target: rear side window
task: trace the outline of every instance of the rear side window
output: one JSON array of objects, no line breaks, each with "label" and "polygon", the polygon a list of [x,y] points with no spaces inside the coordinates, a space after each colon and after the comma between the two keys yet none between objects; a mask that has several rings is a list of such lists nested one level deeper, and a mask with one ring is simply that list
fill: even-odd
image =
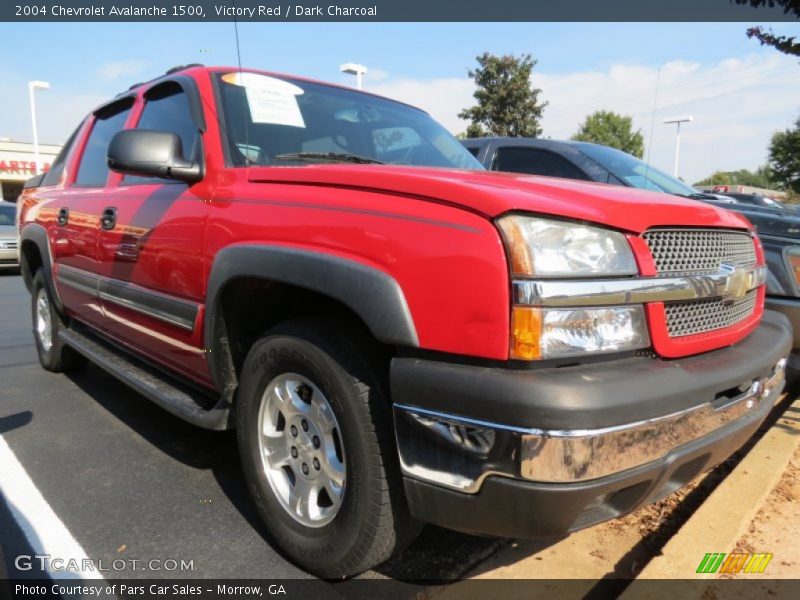
[{"label": "rear side window", "polygon": [[[169,82],[146,92],[146,103],[136,128],[177,134],[180,139],[184,158],[195,160],[200,160],[200,132],[191,115],[191,110],[187,96],[178,83]],[[150,177],[127,176],[123,179],[126,184],[157,181],[164,182],[164,180]]]},{"label": "rear side window", "polygon": [[47,172],[42,179],[41,186],[47,186],[56,185],[59,181],[65,167],[66,159],[70,152],[73,146],[78,133],[83,125],[83,121],[72,133]]},{"label": "rear side window", "polygon": [[498,150],[494,160],[493,170],[563,178],[585,180],[590,179],[585,173],[568,160],[551,151],[533,148],[519,147],[503,147]]},{"label": "rear side window", "polygon": [[105,185],[109,172],[107,164],[107,150],[112,137],[123,128],[130,112],[133,100],[130,100],[102,110],[96,115],[96,119],[89,136],[78,170],[75,185],[83,187],[101,187]]}]

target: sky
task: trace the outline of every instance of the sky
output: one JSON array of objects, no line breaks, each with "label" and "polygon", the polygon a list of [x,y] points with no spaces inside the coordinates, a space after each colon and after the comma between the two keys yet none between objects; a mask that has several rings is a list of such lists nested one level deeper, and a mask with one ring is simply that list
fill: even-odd
[{"label": "sky", "polygon": [[[540,98],[548,102],[543,119],[544,137],[563,139],[573,135],[585,116],[598,109],[611,110],[632,116],[635,127],[643,132],[651,163],[671,173],[675,149],[675,126],[662,124],[662,118],[690,114],[694,121],[682,126],[680,176],[692,183],[718,170],[753,169],[766,162],[771,133],[791,126],[800,114],[800,61],[745,37],[746,23],[503,23],[481,24],[413,23],[239,23],[239,49],[242,65],[354,86],[353,77],[338,72],[339,63],[357,62],[368,66],[365,89],[421,107],[454,133],[465,131],[467,124],[456,115],[473,102],[474,86],[467,73],[480,53],[509,54],[531,53],[537,61],[531,84],[543,90]],[[155,77],[174,65],[198,62],[209,65],[237,65],[234,23],[74,23],[1,23],[0,28],[0,136],[28,142],[32,138],[26,81],[47,80],[52,88],[36,93],[40,143],[62,143],[79,121],[93,107],[135,83]],[[773,24],[776,33],[800,35],[800,23]]]}]

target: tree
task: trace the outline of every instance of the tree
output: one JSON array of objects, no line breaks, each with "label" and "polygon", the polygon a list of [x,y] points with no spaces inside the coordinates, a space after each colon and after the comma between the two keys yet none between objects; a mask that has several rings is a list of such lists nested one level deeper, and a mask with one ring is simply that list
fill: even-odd
[{"label": "tree", "polygon": [[497,56],[487,53],[476,57],[479,67],[467,73],[474,80],[477,88],[474,94],[477,104],[460,112],[458,117],[471,121],[466,132],[468,138],[479,137],[488,135],[518,137],[538,137],[543,132],[540,123],[547,102],[539,102],[540,89],[532,87],[532,71],[537,62],[528,53],[518,57],[511,55]]},{"label": "tree", "polygon": [[[771,46],[783,53],[791,55],[800,56],[800,42],[796,41],[797,38],[793,36],[781,36],[775,35],[771,29],[766,30],[761,27],[750,27],[746,32],[748,37],[758,39],[761,45],[766,45]],[[797,0],[735,0],[736,4],[742,5],[750,4],[753,8],[758,7],[767,6],[770,8],[778,7],[783,9],[783,14],[793,14],[795,17],[800,18],[800,2]]]},{"label": "tree", "polygon": [[794,127],[774,134],[771,141],[769,152],[770,167],[775,181],[781,184],[787,189],[795,193],[800,193],[800,118],[798,118]]},{"label": "tree", "polygon": [[572,136],[572,140],[590,142],[613,147],[640,158],[644,155],[644,142],[641,130],[634,131],[632,125],[632,117],[604,110],[600,110],[588,115],[580,126],[578,132]]},{"label": "tree", "polygon": [[768,189],[774,188],[776,185],[769,165],[764,165],[753,171],[746,169],[741,169],[734,171],[717,171],[710,176],[696,183],[697,186],[716,185],[731,185],[736,184]]}]

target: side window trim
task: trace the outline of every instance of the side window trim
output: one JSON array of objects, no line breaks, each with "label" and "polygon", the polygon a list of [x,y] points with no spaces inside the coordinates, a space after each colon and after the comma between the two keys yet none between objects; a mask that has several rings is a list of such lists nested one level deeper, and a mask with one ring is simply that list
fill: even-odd
[{"label": "side window trim", "polygon": [[136,111],[137,97],[135,93],[126,93],[95,109],[84,123],[84,130],[75,149],[76,154],[72,170],[65,184],[67,188],[90,189],[104,188],[108,186],[113,173],[109,172],[103,185],[97,185],[89,186],[76,183],[79,172],[84,159],[88,142],[98,120],[98,116],[108,111],[112,111],[120,105],[120,111],[130,111],[123,128],[127,128]]},{"label": "side window trim", "polygon": [[156,80],[148,85],[142,96],[145,106],[149,98],[147,97],[163,86],[171,83],[178,85],[186,95],[190,110],[191,118],[201,134],[205,133],[207,129],[204,113],[202,107],[200,93],[196,81],[187,75],[176,75]]}]

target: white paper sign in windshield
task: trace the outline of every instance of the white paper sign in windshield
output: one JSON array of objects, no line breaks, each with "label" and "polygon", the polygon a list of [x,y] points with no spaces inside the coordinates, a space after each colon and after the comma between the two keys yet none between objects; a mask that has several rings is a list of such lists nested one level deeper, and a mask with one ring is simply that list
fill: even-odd
[{"label": "white paper sign in windshield", "polygon": [[226,82],[244,87],[248,104],[253,122],[305,128],[304,120],[297,101],[297,96],[303,94],[303,90],[297,86],[283,80],[255,73],[228,73],[221,78]]}]

